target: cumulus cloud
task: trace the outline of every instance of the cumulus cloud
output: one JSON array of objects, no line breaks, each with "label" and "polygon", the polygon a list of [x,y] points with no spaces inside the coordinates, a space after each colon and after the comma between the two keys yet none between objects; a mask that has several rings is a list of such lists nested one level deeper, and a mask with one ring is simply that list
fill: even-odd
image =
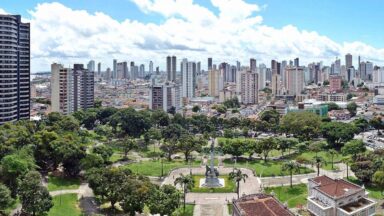
[{"label": "cumulus cloud", "polygon": [[7,14],[9,13],[4,10],[5,9],[0,8],[0,14]]},{"label": "cumulus cloud", "polygon": [[48,70],[51,62],[60,62],[68,65],[77,62],[85,63],[91,59],[102,62],[104,67],[112,65],[112,59],[116,58],[120,61],[133,61],[146,64],[151,60],[164,69],[165,56],[170,54],[178,56],[180,60],[185,57],[198,61],[202,61],[204,66],[207,57],[214,57],[215,62],[226,61],[232,63],[239,60],[246,64],[251,56],[268,65],[271,59],[288,60],[299,56],[302,62],[323,61],[327,64],[337,56],[341,57],[346,53],[359,54],[378,63],[384,62],[384,49],[378,49],[361,42],[344,43],[340,44],[325,36],[313,31],[301,30],[291,24],[281,28],[274,28],[263,24],[263,19],[257,13],[267,7],[248,3],[243,0],[211,0],[212,5],[217,8],[218,14],[190,0],[132,0],[144,14],[154,13],[164,17],[164,22],[158,24],[142,22],[128,19],[120,22],[101,12],[91,13],[84,10],[74,10],[60,3],[47,3],[39,4],[29,12],[31,16],[32,60],[32,71]]}]

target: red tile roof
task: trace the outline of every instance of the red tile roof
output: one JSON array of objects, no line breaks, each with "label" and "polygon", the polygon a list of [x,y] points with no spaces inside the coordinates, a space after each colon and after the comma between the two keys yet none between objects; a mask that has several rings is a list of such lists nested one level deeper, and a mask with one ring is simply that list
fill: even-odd
[{"label": "red tile roof", "polygon": [[291,212],[283,205],[272,196],[271,195],[261,194],[252,194],[254,195],[249,195],[241,198],[235,201],[234,202],[235,208],[239,208],[240,212],[245,213],[244,216],[291,216],[295,215]]},{"label": "red tile roof", "polygon": [[317,186],[318,190],[331,197],[336,198],[351,194],[356,192],[362,190],[362,188],[356,185],[342,179],[332,179],[326,176],[322,176],[311,179],[319,185],[320,186]]}]

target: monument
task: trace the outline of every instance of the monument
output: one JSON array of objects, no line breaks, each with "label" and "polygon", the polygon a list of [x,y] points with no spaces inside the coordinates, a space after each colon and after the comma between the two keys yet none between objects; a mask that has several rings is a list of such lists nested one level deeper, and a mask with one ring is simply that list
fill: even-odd
[{"label": "monument", "polygon": [[216,188],[220,187],[224,187],[224,179],[222,179],[218,178],[219,174],[218,170],[215,168],[214,167],[214,139],[212,139],[210,151],[210,166],[206,165],[206,168],[205,179],[200,179],[204,181],[200,183],[201,187]]}]

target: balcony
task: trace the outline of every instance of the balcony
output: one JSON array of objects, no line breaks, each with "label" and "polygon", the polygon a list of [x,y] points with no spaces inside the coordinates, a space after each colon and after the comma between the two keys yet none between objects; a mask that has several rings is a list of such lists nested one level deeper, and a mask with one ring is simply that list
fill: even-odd
[{"label": "balcony", "polygon": [[358,201],[347,204],[338,208],[337,209],[337,215],[339,216],[343,216],[362,215],[371,216],[375,215],[375,208],[376,202],[372,200],[366,198],[362,198],[358,200]]}]

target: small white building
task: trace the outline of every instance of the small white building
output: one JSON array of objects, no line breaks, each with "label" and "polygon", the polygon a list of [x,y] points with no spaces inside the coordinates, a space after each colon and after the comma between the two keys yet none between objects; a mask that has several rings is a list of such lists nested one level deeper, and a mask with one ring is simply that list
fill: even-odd
[{"label": "small white building", "polygon": [[326,176],[320,176],[308,180],[308,210],[313,214],[317,216],[371,216],[375,215],[375,208],[376,202],[366,197],[368,193],[367,193],[364,188],[342,179],[333,179]]}]

